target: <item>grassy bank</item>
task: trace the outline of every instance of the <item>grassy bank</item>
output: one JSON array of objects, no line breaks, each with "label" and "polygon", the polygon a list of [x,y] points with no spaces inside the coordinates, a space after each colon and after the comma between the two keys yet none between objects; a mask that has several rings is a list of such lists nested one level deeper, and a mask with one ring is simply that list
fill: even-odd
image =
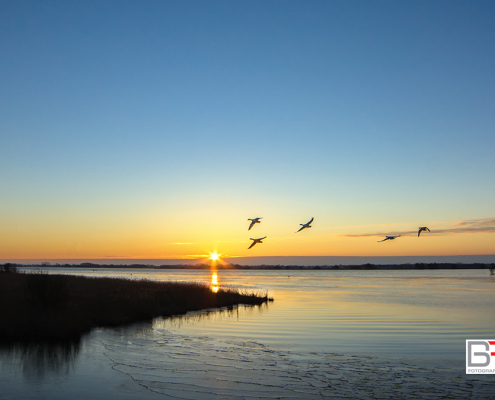
[{"label": "grassy bank", "polygon": [[84,333],[97,326],[114,326],[148,320],[160,316],[165,317],[202,309],[233,306],[239,304],[259,305],[269,300],[265,294],[243,293],[234,289],[221,289],[215,294],[208,285],[195,283],[162,282],[146,280],[134,280],[119,278],[97,278],[63,275],[8,273],[0,273],[0,343],[39,341],[77,340]]}]

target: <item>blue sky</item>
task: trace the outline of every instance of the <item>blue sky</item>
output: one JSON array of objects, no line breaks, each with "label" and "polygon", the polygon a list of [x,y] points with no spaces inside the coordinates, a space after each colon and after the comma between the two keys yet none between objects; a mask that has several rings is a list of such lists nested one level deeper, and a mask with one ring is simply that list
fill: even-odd
[{"label": "blue sky", "polygon": [[[197,255],[216,247],[231,255],[248,256],[249,236],[246,231],[247,218],[265,217],[257,233],[279,242],[272,248],[267,240],[255,255],[352,255],[352,247],[362,247],[358,255],[493,254],[495,223],[492,231],[458,233],[462,248],[445,236],[423,248],[413,247],[377,248],[362,242],[370,234],[416,229],[418,225],[446,229],[467,220],[495,221],[495,133],[495,51],[495,3],[488,1],[173,1],[0,1],[0,135],[2,147],[1,167],[0,234],[0,258],[96,258],[110,255],[143,258]],[[297,247],[291,234],[313,216],[316,222]]]}]

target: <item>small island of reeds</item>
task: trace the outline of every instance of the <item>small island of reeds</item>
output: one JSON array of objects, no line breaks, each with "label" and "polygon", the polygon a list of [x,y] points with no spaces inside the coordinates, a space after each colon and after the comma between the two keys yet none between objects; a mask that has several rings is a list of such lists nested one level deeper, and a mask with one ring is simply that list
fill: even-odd
[{"label": "small island of reeds", "polygon": [[196,283],[166,282],[117,278],[72,276],[68,275],[52,275],[41,272],[35,273],[19,273],[11,270],[0,273],[0,343],[79,340],[81,335],[96,327],[109,327],[150,320],[156,317],[165,317],[184,314],[188,312],[213,308],[233,307],[240,304],[259,305],[271,300],[266,293],[249,292],[231,288],[221,288],[215,293],[208,284]]}]

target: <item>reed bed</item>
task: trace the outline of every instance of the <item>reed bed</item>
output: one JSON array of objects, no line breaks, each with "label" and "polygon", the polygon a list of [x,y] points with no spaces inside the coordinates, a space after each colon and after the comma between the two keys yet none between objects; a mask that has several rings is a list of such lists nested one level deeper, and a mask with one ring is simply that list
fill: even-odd
[{"label": "reed bed", "polygon": [[135,280],[122,278],[88,277],[64,275],[51,275],[43,273],[26,274],[22,273],[0,273],[0,343],[44,341],[79,340],[82,334],[98,326],[114,326],[149,320],[158,317],[165,317],[184,314],[189,311],[194,311],[212,308],[229,307],[241,304],[260,305],[270,300],[266,293],[241,291],[231,288],[222,288],[216,293],[212,291],[209,285],[200,283],[163,282],[147,280]]}]

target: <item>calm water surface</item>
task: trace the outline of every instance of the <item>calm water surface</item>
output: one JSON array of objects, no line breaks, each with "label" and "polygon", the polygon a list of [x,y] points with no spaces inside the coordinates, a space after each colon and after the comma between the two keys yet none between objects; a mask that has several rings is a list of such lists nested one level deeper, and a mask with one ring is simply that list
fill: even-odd
[{"label": "calm water surface", "polygon": [[[271,351],[290,351],[300,357],[311,355],[321,359],[331,354],[368,356],[381,360],[405,360],[416,365],[441,365],[446,362],[462,371],[465,364],[465,339],[495,339],[494,305],[495,301],[495,277],[486,270],[345,271],[328,271],[148,270],[112,269],[56,269],[57,273],[62,273],[92,276],[119,276],[167,281],[195,281],[222,286],[232,286],[250,290],[268,291],[275,301],[260,307],[240,307],[229,311],[193,313],[177,318],[155,320],[152,325],[136,331],[135,327],[126,331],[97,330],[83,340],[82,349],[66,363],[66,377],[72,384],[84,374],[88,377],[95,374],[95,385],[107,374],[117,383],[115,363],[122,366],[123,376],[130,376],[134,370],[127,371],[130,364],[144,368],[141,359],[154,360],[154,369],[163,369],[164,349],[179,349],[170,365],[176,365],[177,359],[206,357],[202,364],[217,365],[218,349],[225,347],[247,359],[256,355],[256,362],[264,362],[266,351],[261,352],[259,345]],[[9,377],[12,384],[21,383],[21,363],[12,361],[11,356],[9,363],[3,362],[0,372]],[[36,381],[49,385],[55,375],[60,380],[60,373],[52,372],[48,366],[49,373]],[[62,397],[64,384],[57,384]],[[104,367],[110,357],[112,368]]]},{"label": "calm water surface", "polygon": [[[489,338],[495,334],[494,304],[495,296],[495,279],[486,270],[424,271],[288,271],[218,271],[218,280],[223,284],[269,291],[276,301],[261,308],[233,314],[212,314],[205,318],[193,317],[180,320],[155,321],[159,325],[176,332],[232,337],[245,337],[272,345],[279,344],[298,347],[313,351],[322,351],[403,355],[435,355],[443,358],[464,359],[465,338]],[[208,282],[212,274],[196,270],[193,274],[195,280]],[[173,271],[174,279],[179,280],[191,279],[191,275]]]},{"label": "calm water surface", "polygon": [[164,281],[194,281],[223,286],[230,286],[269,293],[275,301],[261,307],[241,308],[234,313],[195,313],[186,318],[166,320],[156,319],[154,325],[177,333],[211,335],[218,337],[236,337],[259,341],[267,344],[296,346],[315,351],[338,351],[358,353],[381,353],[401,355],[429,355],[433,353],[446,358],[464,358],[465,340],[469,338],[485,338],[495,336],[495,277],[485,270],[338,271],[222,270],[156,270],[124,269],[51,269],[50,272],[94,276],[127,277],[135,279],[143,278]]}]

